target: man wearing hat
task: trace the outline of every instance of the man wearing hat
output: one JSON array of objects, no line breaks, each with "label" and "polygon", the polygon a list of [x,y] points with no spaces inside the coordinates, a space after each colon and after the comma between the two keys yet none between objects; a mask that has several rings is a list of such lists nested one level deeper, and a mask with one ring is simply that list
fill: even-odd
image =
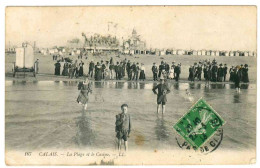
[{"label": "man wearing hat", "polygon": [[[162,105],[162,114],[166,113],[165,112],[165,106],[167,101],[166,94],[170,93],[170,90],[167,84],[165,83],[166,79],[160,79],[160,84],[159,84],[152,89],[153,92],[155,92],[153,93],[157,95],[157,114],[159,113],[160,105]],[[158,90],[158,92],[155,91]]]},{"label": "man wearing hat", "polygon": [[91,78],[93,77],[93,71],[95,66],[93,60],[91,60],[91,62],[89,64],[89,72],[88,73]]},{"label": "man wearing hat", "polygon": [[227,64],[224,64],[223,72],[224,74],[224,83],[226,81],[226,77],[228,68],[227,69]]},{"label": "man wearing hat", "polygon": [[217,77],[218,67],[216,61],[215,64],[214,62],[211,70],[212,71],[211,75],[212,73],[212,79],[210,79],[214,82],[217,82]]},{"label": "man wearing hat", "polygon": [[244,67],[242,63],[239,69],[241,77],[240,75],[240,81],[243,81],[243,77],[244,79],[243,75]]},{"label": "man wearing hat", "polygon": [[158,71],[158,67],[157,69],[156,63],[153,63],[152,69],[153,75],[153,80],[156,81],[157,81]]},{"label": "man wearing hat", "polygon": [[224,71],[222,67],[222,64],[220,64],[218,69],[217,78],[219,82],[222,82],[223,80],[224,75]]},{"label": "man wearing hat", "polygon": [[244,83],[248,83],[249,82],[248,71],[248,64],[245,64],[243,71],[243,81]]},{"label": "man wearing hat", "polygon": [[128,80],[131,80],[132,77],[130,71],[131,73],[131,63],[129,59],[128,62],[126,64],[126,69],[128,77]]},{"label": "man wearing hat", "polygon": [[161,77],[161,74],[164,69],[165,71],[165,66],[163,61],[161,61],[161,65],[159,65],[159,77]]},{"label": "man wearing hat", "polygon": [[241,72],[243,71],[239,70],[242,68],[239,66],[240,65],[236,66],[234,73],[233,79],[235,84],[236,91],[239,93],[240,91],[240,84],[242,73]]},{"label": "man wearing hat", "polygon": [[176,67],[175,65],[174,71],[175,75],[175,80],[178,81],[179,80],[179,76],[181,72],[180,65],[179,63]]}]

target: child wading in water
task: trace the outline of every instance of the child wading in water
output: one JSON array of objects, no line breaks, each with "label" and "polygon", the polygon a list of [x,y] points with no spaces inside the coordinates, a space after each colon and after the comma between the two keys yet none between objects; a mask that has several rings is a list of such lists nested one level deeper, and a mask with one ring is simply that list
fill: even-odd
[{"label": "child wading in water", "polygon": [[[165,84],[166,79],[160,79],[160,84],[159,84],[152,89],[153,92],[155,92],[153,93],[157,95],[157,113],[159,113],[160,105],[162,105],[162,113],[165,113],[165,106],[167,101],[166,94],[170,93],[170,90],[166,83]],[[158,93],[157,94],[156,89],[158,89]]]},{"label": "child wading in water", "polygon": [[123,104],[121,107],[122,113],[116,115],[116,121],[115,125],[116,125],[115,129],[116,133],[116,137],[118,138],[118,149],[120,153],[121,149],[122,140],[124,140],[125,151],[129,150],[128,149],[128,145],[127,141],[129,137],[131,130],[131,123],[130,116],[131,115],[127,114],[128,109],[128,105],[127,104]]},{"label": "child wading in water", "polygon": [[79,82],[78,86],[78,90],[80,90],[79,97],[78,95],[77,101],[78,103],[83,105],[85,111],[86,109],[87,111],[87,105],[89,98],[88,96],[90,92],[91,94],[92,92],[91,84],[88,78],[88,76],[84,76],[85,80],[83,82]]}]

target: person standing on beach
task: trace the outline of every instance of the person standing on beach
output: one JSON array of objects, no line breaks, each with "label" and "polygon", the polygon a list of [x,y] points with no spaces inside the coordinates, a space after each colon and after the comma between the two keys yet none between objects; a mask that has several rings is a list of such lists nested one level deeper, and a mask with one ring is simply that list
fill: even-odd
[{"label": "person standing on beach", "polygon": [[84,72],[83,65],[84,67],[84,63],[81,59],[81,62],[79,64],[79,77],[82,77],[84,74]]},{"label": "person standing on beach", "polygon": [[[160,105],[162,105],[162,114],[166,113],[165,112],[165,106],[167,101],[166,94],[170,93],[170,89],[169,88],[165,82],[167,80],[163,79],[160,79],[160,84],[159,84],[152,89],[153,92],[155,92],[153,93],[157,95],[157,114],[159,113]],[[158,92],[155,91],[158,90]]]},{"label": "person standing on beach", "polygon": [[240,91],[240,83],[242,74],[241,73],[241,69],[240,71],[241,67],[239,66],[240,65],[236,66],[233,76],[233,80],[235,84],[236,91],[239,93]]},{"label": "person standing on beach", "polygon": [[176,73],[175,80],[178,82],[181,71],[180,64],[177,65],[179,66],[175,66],[174,71],[175,75]]},{"label": "person standing on beach", "polygon": [[227,66],[227,64],[224,64],[224,69],[223,67],[224,73],[224,83],[226,81],[226,77],[228,69]]},{"label": "person standing on beach", "polygon": [[143,63],[142,62],[140,69],[140,75],[139,79],[144,81],[146,78],[145,71],[145,67]]},{"label": "person standing on beach", "polygon": [[117,62],[117,63],[114,67],[116,76],[116,80],[120,79],[119,78],[119,62]]},{"label": "person standing on beach", "polygon": [[93,61],[92,60],[89,64],[89,72],[88,73],[91,78],[93,77],[93,73],[94,69],[95,66]]},{"label": "person standing on beach", "polygon": [[128,80],[131,80],[130,70],[131,68],[131,63],[129,59],[128,62],[126,64],[126,69],[128,77]]},{"label": "person standing on beach", "polygon": [[92,93],[92,89],[91,85],[92,86],[88,78],[88,76],[84,76],[85,80],[83,82],[79,82],[78,86],[78,90],[80,90],[79,97],[78,95],[77,102],[80,104],[82,104],[85,111],[87,110],[87,105],[89,98],[89,93]]},{"label": "person standing on beach", "polygon": [[165,66],[163,61],[161,61],[161,65],[159,65],[159,79],[161,76],[161,74],[164,69],[165,71]]},{"label": "person standing on beach", "polygon": [[158,67],[157,69],[156,63],[153,63],[152,69],[153,75],[153,80],[156,81],[157,81],[158,71]]},{"label": "person standing on beach", "polygon": [[37,75],[39,71],[39,60],[38,58],[35,62],[35,71]]},{"label": "person standing on beach", "polygon": [[[110,73],[110,80],[114,79],[114,63],[112,63],[114,62],[110,63],[109,67]],[[111,62],[111,61],[110,60],[110,62]]]},{"label": "person standing on beach", "polygon": [[127,143],[131,130],[131,122],[130,115],[126,112],[128,112],[128,105],[126,104],[122,104],[121,107],[122,113],[116,115],[116,119],[115,126],[116,136],[118,140],[118,149],[120,153],[121,149],[122,140],[124,140],[125,151],[129,150],[128,149],[128,141]]},{"label": "person standing on beach", "polygon": [[60,69],[61,65],[59,61],[58,61],[54,64],[55,66],[55,75],[60,75]]}]

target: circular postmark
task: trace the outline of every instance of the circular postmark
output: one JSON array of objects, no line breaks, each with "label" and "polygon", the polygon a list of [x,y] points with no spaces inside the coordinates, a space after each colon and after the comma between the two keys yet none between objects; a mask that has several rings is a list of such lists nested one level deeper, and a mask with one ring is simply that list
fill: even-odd
[{"label": "circular postmark", "polygon": [[204,143],[201,147],[197,148],[194,146],[192,146],[181,137],[180,136],[176,137],[176,141],[179,147],[184,150],[191,150],[198,151],[204,154],[207,154],[212,152],[216,150],[220,145],[222,141],[223,137],[223,129],[221,128],[219,128],[213,136]]}]

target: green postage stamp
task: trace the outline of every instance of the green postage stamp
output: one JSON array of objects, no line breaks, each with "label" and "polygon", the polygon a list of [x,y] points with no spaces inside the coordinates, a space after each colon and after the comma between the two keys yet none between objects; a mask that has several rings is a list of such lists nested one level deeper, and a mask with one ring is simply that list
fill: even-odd
[{"label": "green postage stamp", "polygon": [[214,134],[217,130],[219,128],[225,124],[225,122],[210,105],[206,103],[205,99],[200,98],[195,105],[193,105],[189,111],[174,125],[174,128],[178,133],[180,135],[195,149],[197,149],[205,143],[210,137],[214,135]]}]

